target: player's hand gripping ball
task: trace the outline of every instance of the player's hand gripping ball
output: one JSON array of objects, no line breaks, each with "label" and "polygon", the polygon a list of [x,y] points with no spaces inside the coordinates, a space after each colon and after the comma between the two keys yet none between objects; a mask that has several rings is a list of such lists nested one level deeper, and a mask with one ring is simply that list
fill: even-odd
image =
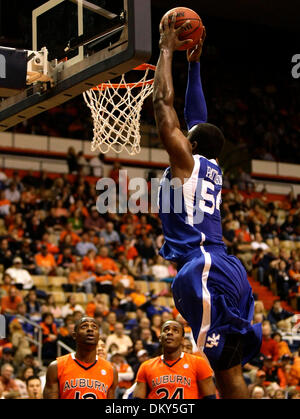
[{"label": "player's hand gripping ball", "polygon": [[193,48],[194,46],[198,44],[203,32],[204,28],[202,21],[200,17],[197,13],[190,9],[185,7],[177,7],[170,10],[162,17],[161,22],[168,16],[170,21],[172,14],[176,13],[175,29],[176,29],[183,24],[188,20],[190,21],[183,29],[177,38],[181,41],[190,39],[194,42],[183,44],[176,49],[179,50],[185,50]]}]

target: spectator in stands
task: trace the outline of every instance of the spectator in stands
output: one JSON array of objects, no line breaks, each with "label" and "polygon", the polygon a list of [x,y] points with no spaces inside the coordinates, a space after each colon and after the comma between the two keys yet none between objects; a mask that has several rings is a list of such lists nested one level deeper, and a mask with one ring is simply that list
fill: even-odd
[{"label": "spectator in stands", "polygon": [[268,245],[263,241],[263,238],[261,234],[260,233],[256,233],[255,236],[255,240],[251,242],[251,248],[254,250],[261,249],[265,252],[268,252],[270,249]]},{"label": "spectator in stands", "polygon": [[0,382],[2,384],[3,388],[2,396],[6,399],[15,399],[20,397],[20,393],[16,382],[13,377],[14,371],[13,367],[9,364],[5,363],[7,364],[2,365],[1,369]]},{"label": "spectator in stands", "polygon": [[126,390],[126,389],[130,388],[133,382],[134,377],[134,373],[131,366],[128,364],[123,354],[118,351],[112,353],[110,361],[111,361],[116,368],[118,372],[118,383],[115,394],[116,399],[121,399]]},{"label": "spectator in stands", "polygon": [[122,253],[124,254],[127,261],[133,261],[138,255],[137,249],[136,248],[128,238],[124,238],[123,243],[122,245],[118,247],[117,251],[118,253]]},{"label": "spectator in stands", "polygon": [[13,182],[12,182],[6,190],[5,188],[4,195],[5,199],[9,200],[12,203],[18,203],[20,202],[21,196],[20,192],[17,187],[17,184]]},{"label": "spectator in stands", "polygon": [[0,193],[0,216],[8,216],[10,212],[11,205],[11,201],[6,198],[5,194],[5,190],[1,190]]},{"label": "spectator in stands", "polygon": [[120,314],[124,319],[125,317],[127,312],[135,312],[136,308],[135,304],[133,302],[130,294],[121,281],[114,286],[114,289],[112,295],[112,299],[116,301],[117,299],[117,303],[120,313]]},{"label": "spectator in stands", "polygon": [[114,333],[113,333],[107,337],[106,344],[107,351],[108,349],[112,343],[115,343],[118,347],[119,352],[123,355],[126,356],[128,353],[130,348],[132,348],[133,344],[133,343],[130,337],[124,333],[124,326],[122,323],[118,322],[115,325],[114,329]]},{"label": "spectator in stands", "polygon": [[23,360],[25,355],[30,354],[32,353],[28,339],[27,339],[24,331],[21,324],[20,323],[17,319],[12,320],[9,325],[10,340],[13,346],[14,352],[14,361],[15,365],[20,366]]},{"label": "spectator in stands", "polygon": [[66,158],[68,167],[69,174],[76,173],[78,172],[78,167],[79,169],[77,155],[75,150],[74,147],[69,147]]},{"label": "spectator in stands", "polygon": [[140,308],[144,309],[146,312],[149,319],[151,320],[153,315],[156,314],[161,314],[161,315],[165,312],[171,313],[171,309],[168,307],[160,304],[158,299],[160,295],[153,294],[151,298],[142,306]]},{"label": "spectator in stands", "polygon": [[264,382],[266,386],[270,385],[271,383],[275,383],[280,384],[280,377],[278,373],[278,367],[276,362],[272,360],[272,355],[268,355],[266,356],[265,356],[263,361],[263,365],[261,369],[266,373],[265,382]]},{"label": "spectator in stands", "polygon": [[113,282],[113,277],[111,274],[109,268],[108,270],[104,270],[103,265],[100,261],[100,263],[97,262],[95,266],[95,270],[94,277],[97,293],[104,294],[108,294],[111,298],[114,289]]},{"label": "spectator in stands", "polygon": [[84,175],[86,175],[85,176],[90,174],[90,169],[88,160],[86,159],[82,150],[77,153],[77,157],[78,171]]},{"label": "spectator in stands", "polygon": [[117,317],[115,313],[113,312],[109,312],[106,317],[106,320],[109,326],[110,333],[113,333],[115,329],[115,326],[117,322]]},{"label": "spectator in stands", "polygon": [[103,162],[104,158],[104,154],[100,153],[96,156],[92,157],[89,161],[91,171],[91,175],[99,178],[103,177],[104,166]]},{"label": "spectator in stands", "polygon": [[27,399],[28,397],[28,395],[26,383],[26,379],[34,375],[34,371],[32,367],[25,367],[21,369],[20,370],[15,380],[16,384],[17,384],[21,399]]},{"label": "spectator in stands", "polygon": [[58,334],[56,325],[54,319],[53,314],[45,312],[42,317],[42,321],[40,324],[43,332],[42,339],[43,346],[42,347],[42,357],[44,364],[48,365],[48,363],[56,358],[57,354],[57,350],[56,346],[57,340],[57,334]]},{"label": "spectator in stands", "polygon": [[153,243],[152,239],[149,237],[145,237],[145,238],[138,242],[136,246],[138,252],[140,256],[148,262],[154,259],[156,255],[156,252]]},{"label": "spectator in stands", "polygon": [[133,276],[131,275],[129,275],[128,269],[126,266],[122,266],[119,273],[116,274],[113,280],[113,284],[115,288],[120,283],[123,285],[125,289],[129,291],[132,290],[132,292],[135,288],[135,281]]},{"label": "spectator in stands", "polygon": [[22,266],[23,260],[19,257],[15,257],[13,260],[13,266],[7,269],[6,273],[10,275],[12,279],[12,283],[18,287],[20,286],[21,289],[28,290],[32,289],[34,285],[33,281],[30,274],[29,273],[25,268],[24,270]]},{"label": "spectator in stands", "polygon": [[147,298],[145,294],[145,293],[142,292],[141,286],[137,280],[135,283],[135,286],[133,290],[130,294],[132,301],[136,307],[140,307],[147,302]]},{"label": "spectator in stands", "polygon": [[86,231],[85,233],[83,233],[80,241],[76,244],[76,248],[75,249],[78,256],[84,257],[87,253],[89,250],[93,250],[96,252],[97,252],[97,248],[90,240],[89,235]]},{"label": "spectator in stands", "polygon": [[101,337],[106,341],[107,338],[110,334],[109,324],[103,319],[105,318],[102,311],[95,311],[94,317],[99,327],[99,332]]},{"label": "spectator in stands", "polygon": [[[46,224],[47,220],[47,217],[44,223],[37,215],[34,215],[31,219],[27,220],[27,225],[26,229],[27,235],[33,242],[40,240],[45,232],[48,225]],[[48,229],[49,233],[53,232],[51,230],[52,226]]]},{"label": "spectator in stands", "polygon": [[67,315],[72,314],[76,311],[78,311],[84,314],[84,310],[82,306],[76,302],[76,294],[72,293],[67,298],[66,304],[62,306],[61,310],[62,314],[62,316],[64,319]]},{"label": "spectator in stands", "polygon": [[65,242],[66,241],[64,241],[67,235],[71,236],[71,246],[76,249],[77,244],[81,241],[81,238],[74,232],[73,231],[73,226],[71,222],[67,222],[64,227],[64,228],[61,232],[59,240],[61,244]]},{"label": "spectator in stands", "polygon": [[39,275],[55,275],[56,273],[56,262],[54,256],[50,253],[48,251],[47,246],[43,245],[39,254],[38,252],[35,257],[36,269],[36,273]]},{"label": "spectator in stands", "polygon": [[272,331],[271,325],[269,321],[265,320],[262,324],[262,343],[260,351],[265,356],[271,356],[274,361],[278,361],[278,343],[271,337]]},{"label": "spectator in stands", "polygon": [[56,323],[61,319],[62,315],[61,307],[55,302],[54,296],[51,292],[50,294],[48,294],[45,301],[41,306],[41,310],[42,314],[46,312],[50,312],[53,316]]},{"label": "spectator in stands", "polygon": [[151,331],[155,333],[154,338],[155,341],[155,337],[158,342],[161,333],[162,319],[161,315],[160,314],[156,314],[152,316],[151,321]]},{"label": "spectator in stands", "polygon": [[105,274],[116,275],[119,271],[119,270],[114,260],[110,257],[109,256],[109,251],[107,247],[106,246],[102,246],[100,247],[98,256],[96,258],[96,262],[97,264],[101,264]]},{"label": "spectator in stands", "polygon": [[252,268],[252,262],[253,250],[250,242],[244,240],[245,232],[240,232],[237,236],[234,245],[234,252],[236,256],[240,259],[244,266],[247,272],[251,272]]},{"label": "spectator in stands", "polygon": [[271,215],[268,220],[268,222],[264,225],[262,227],[262,235],[265,240],[270,238],[279,237],[280,232],[280,228],[276,221],[276,220],[275,216]]},{"label": "spectator in stands", "polygon": [[295,227],[296,227],[294,219],[294,216],[290,214],[287,217],[283,224],[280,227],[280,239],[283,240],[293,240],[295,232]]},{"label": "spectator in stands", "polygon": [[139,322],[138,320],[138,325],[134,327],[133,328],[130,333],[131,340],[135,342],[137,340],[141,339],[141,334],[144,329],[150,329],[151,331],[151,336],[153,340],[157,341],[157,336],[155,332],[156,331],[152,331],[151,324],[151,322],[149,318],[145,316],[145,317],[140,318]]},{"label": "spectator in stands", "polygon": [[14,371],[17,370],[17,366],[14,361],[14,348],[13,350],[12,345],[10,342],[10,346],[6,346],[2,348],[2,355],[0,359],[0,368],[5,364],[10,364],[13,368]]},{"label": "spectator in stands", "polygon": [[89,249],[84,257],[83,256],[82,262],[84,270],[91,272],[93,272],[95,271],[96,259],[97,251],[93,250],[95,249],[90,249],[90,251]]},{"label": "spectator in stands", "polygon": [[[74,327],[75,329],[75,324],[73,315],[69,315],[65,317],[64,325],[60,327],[58,331],[57,340],[60,341],[66,345],[74,351],[76,350],[76,343],[73,337]],[[69,353],[67,350],[62,347],[61,350],[62,355]]]},{"label": "spectator in stands", "polygon": [[92,206],[90,210],[90,215],[87,216],[84,221],[84,228],[87,230],[93,230],[97,233],[100,233],[105,227],[105,221],[103,217],[99,214],[96,206]]},{"label": "spectator in stands", "polygon": [[155,280],[160,281],[172,281],[173,278],[171,277],[169,269],[169,263],[163,259],[160,255],[156,255],[154,259],[154,263],[151,267],[151,273]]},{"label": "spectator in stands", "polygon": [[150,328],[143,328],[140,335],[140,339],[142,340],[144,348],[146,349],[150,357],[154,356],[156,353],[158,349],[159,345],[159,343],[154,341],[152,337],[152,333]]},{"label": "spectator in stands", "polygon": [[101,313],[103,317],[107,316],[109,312],[109,308],[108,306],[105,302],[102,294],[97,293],[94,297],[93,300],[89,301],[86,307],[86,315],[90,317],[94,317],[96,312]]},{"label": "spectator in stands", "polygon": [[132,367],[134,374],[134,380],[136,376],[139,368],[141,364],[149,359],[149,355],[147,351],[148,350],[142,349],[137,352],[137,361]]},{"label": "spectator in stands", "polygon": [[119,244],[120,242],[120,237],[118,233],[114,228],[114,224],[111,222],[107,222],[104,229],[100,232],[100,237],[102,237],[106,246],[113,247]]},{"label": "spectator in stands", "polygon": [[28,399],[43,399],[42,390],[41,379],[37,376],[32,376],[27,378],[26,382],[28,395]]},{"label": "spectator in stands", "polygon": [[75,263],[74,269],[72,266],[68,279],[68,284],[63,284],[63,289],[68,292],[77,291],[83,291],[90,295],[93,291],[93,285],[95,281],[95,276],[91,275],[90,273],[83,269],[82,261],[78,259]]},{"label": "spectator in stands", "polygon": [[280,300],[275,300],[277,301],[274,301],[272,306],[268,314],[267,319],[268,319],[270,323],[272,328],[275,330],[279,329],[286,332],[290,332],[291,330],[291,324],[292,318],[294,315],[294,313],[286,310],[282,308]]},{"label": "spectator in stands", "polygon": [[1,313],[5,315],[13,315],[17,313],[17,310],[18,304],[22,302],[22,298],[18,293],[18,291],[15,286],[11,286],[8,292],[8,295],[2,297],[1,302]]},{"label": "spectator in stands", "polygon": [[272,333],[272,339],[274,339],[278,344],[278,356],[280,361],[293,358],[292,357],[292,354],[288,344],[287,342],[283,340],[282,335],[279,331]]},{"label": "spectator in stands", "polygon": [[4,269],[5,270],[11,266],[13,262],[13,254],[10,248],[9,241],[5,238],[1,240],[0,245],[0,264],[3,265]]},{"label": "spectator in stands", "polygon": [[281,299],[283,300],[287,300],[291,286],[291,279],[289,275],[286,262],[284,260],[280,260],[278,266],[278,268],[274,268],[273,273],[274,280],[276,284],[277,288],[277,292]]},{"label": "spectator in stands", "polygon": [[0,300],[1,302],[1,297],[5,295],[8,295],[8,292],[10,288],[12,285],[12,281],[13,281],[10,275],[6,273],[4,273],[3,277],[2,282],[0,285]]},{"label": "spectator in stands", "polygon": [[37,292],[33,289],[34,290],[30,290],[26,296],[25,300],[26,308],[26,313],[31,320],[37,322],[41,321],[41,305],[39,301],[38,300]]},{"label": "spectator in stands", "polygon": [[57,260],[57,272],[56,272],[58,276],[68,276],[70,272],[71,267],[74,266],[75,262],[76,262],[76,258],[72,253],[72,248],[69,246],[67,246],[62,249],[62,252],[58,255]]},{"label": "spectator in stands", "polygon": [[18,256],[22,259],[23,263],[23,268],[27,270],[31,274],[34,272],[35,268],[35,261],[34,257],[35,245],[30,238],[24,238],[21,244],[21,247],[19,253],[18,251]]},{"label": "spectator in stands", "polygon": [[300,261],[296,261],[292,264],[294,265],[289,270],[289,272],[288,272],[291,279],[294,283],[300,282]]},{"label": "spectator in stands", "polygon": [[251,392],[255,386],[259,386],[262,387],[266,392],[266,387],[265,383],[266,379],[266,373],[265,371],[261,369],[257,369],[252,383],[248,385],[248,389],[250,393],[252,393]]}]

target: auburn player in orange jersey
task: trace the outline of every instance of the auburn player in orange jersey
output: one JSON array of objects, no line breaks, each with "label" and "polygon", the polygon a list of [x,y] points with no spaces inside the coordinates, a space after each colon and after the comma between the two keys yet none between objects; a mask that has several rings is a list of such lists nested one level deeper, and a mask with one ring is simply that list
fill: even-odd
[{"label": "auburn player in orange jersey", "polygon": [[118,375],[111,363],[102,358],[97,356],[97,347],[99,339],[99,327],[94,318],[88,317],[82,317],[75,326],[73,336],[76,342],[76,352],[59,357],[53,362],[48,367],[44,392],[44,399],[111,399],[115,398],[115,391],[118,381]]},{"label": "auburn player in orange jersey", "polygon": [[137,384],[134,391],[133,398],[162,399],[198,399],[205,398],[216,399],[216,390],[213,378],[213,372],[206,358],[197,356],[183,352],[184,336],[184,330],[182,324],[176,321],[171,320],[163,323],[160,339],[163,355],[145,361],[139,368],[136,379]]}]

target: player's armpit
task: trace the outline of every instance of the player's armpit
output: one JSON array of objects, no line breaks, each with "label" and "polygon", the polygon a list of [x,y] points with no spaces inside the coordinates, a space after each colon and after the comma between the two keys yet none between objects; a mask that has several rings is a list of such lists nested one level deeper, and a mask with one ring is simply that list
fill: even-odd
[{"label": "player's armpit", "polygon": [[137,384],[134,390],[133,397],[134,398],[145,399],[147,396],[147,387],[146,383],[141,382],[137,382]]},{"label": "player's armpit", "polygon": [[113,371],[114,377],[112,386],[109,389],[107,395],[107,399],[115,399],[115,391],[118,384],[118,374],[117,370],[115,366],[113,366]]},{"label": "player's armpit", "polygon": [[199,381],[198,380],[198,385],[199,393],[204,397],[215,395],[216,395],[216,388],[212,377],[209,377],[203,380]]},{"label": "player's armpit", "polygon": [[57,362],[55,361],[49,365],[46,376],[46,382],[43,394],[43,398],[46,399],[59,399],[59,385],[57,371]]}]

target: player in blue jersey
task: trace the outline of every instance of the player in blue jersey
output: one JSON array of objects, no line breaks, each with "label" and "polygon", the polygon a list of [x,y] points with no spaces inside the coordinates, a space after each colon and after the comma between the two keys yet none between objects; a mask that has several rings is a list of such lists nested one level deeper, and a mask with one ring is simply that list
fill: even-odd
[{"label": "player in blue jersey", "polygon": [[160,54],[155,74],[153,100],[156,122],[160,138],[169,155],[170,164],[161,181],[159,196],[159,205],[165,241],[160,253],[166,259],[177,263],[178,273],[172,284],[172,289],[176,307],[192,328],[194,338],[199,348],[207,356],[215,373],[217,387],[222,398],[249,398],[247,387],[242,374],[242,366],[259,352],[261,343],[261,326],[251,324],[253,314],[254,300],[245,269],[237,258],[228,254],[222,238],[222,229],[220,211],[222,183],[222,172],[217,161],[224,143],[224,137],[219,128],[206,122],[207,118],[206,106],[200,79],[200,57],[205,34],[196,49],[187,51],[189,68],[185,107],[185,116],[189,131],[187,137],[182,133],[174,105],[174,91],[172,75],[172,63],[174,50],[185,42],[178,39],[178,35],[185,25],[175,29],[175,15],[169,20],[165,19],[160,26]]}]

